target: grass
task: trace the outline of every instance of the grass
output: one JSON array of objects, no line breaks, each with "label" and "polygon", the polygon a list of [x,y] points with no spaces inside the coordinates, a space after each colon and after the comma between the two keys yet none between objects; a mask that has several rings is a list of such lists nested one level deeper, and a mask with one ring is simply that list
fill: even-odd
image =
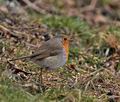
[{"label": "grass", "polygon": [[26,94],[26,92],[22,90],[18,89],[15,89],[15,87],[5,86],[6,85],[1,85],[0,88],[0,98],[1,102],[14,102],[18,101],[21,102],[32,102],[31,99],[32,101],[32,97],[30,95]]},{"label": "grass", "polygon": [[82,93],[80,89],[75,89],[59,88],[51,88],[47,89],[44,93],[38,93],[35,95],[30,94],[30,93],[23,89],[24,88],[19,87],[18,83],[14,82],[13,81],[13,80],[8,79],[4,77],[0,77],[0,98],[1,102],[17,102],[15,101],[22,102],[57,102],[55,101],[62,102],[66,102],[64,101],[68,102],[70,101],[74,102],[72,101],[79,102],[96,102],[94,97],[90,96],[82,95]]},{"label": "grass", "polygon": [[8,83],[10,82],[8,80],[7,85],[3,84],[3,86],[1,83],[0,88],[0,98],[1,102],[17,102],[15,101],[22,102],[57,102],[55,101],[62,102],[71,102],[69,101],[75,102],[73,101],[78,102],[96,102],[94,97],[90,96],[86,96],[86,95],[81,96],[81,91],[78,89],[74,89],[68,90],[61,88],[62,89],[54,88],[53,88],[46,90],[46,92],[42,94],[32,95],[27,92],[24,90],[18,87],[12,86],[12,83]]}]

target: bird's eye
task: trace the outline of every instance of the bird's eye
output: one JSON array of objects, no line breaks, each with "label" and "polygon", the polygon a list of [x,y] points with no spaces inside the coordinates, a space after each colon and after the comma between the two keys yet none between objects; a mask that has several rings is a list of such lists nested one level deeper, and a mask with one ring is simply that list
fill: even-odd
[{"label": "bird's eye", "polygon": [[67,39],[68,38],[64,38],[65,42]]}]

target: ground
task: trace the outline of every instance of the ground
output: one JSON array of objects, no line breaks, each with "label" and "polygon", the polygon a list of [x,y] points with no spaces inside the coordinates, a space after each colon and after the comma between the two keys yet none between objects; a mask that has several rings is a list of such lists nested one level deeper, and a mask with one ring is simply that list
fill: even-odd
[{"label": "ground", "polygon": [[[77,14],[77,17],[64,15],[65,10],[62,15],[43,15],[29,11],[27,15],[15,14],[13,17],[13,14],[0,11],[0,98],[1,102],[52,102],[56,101],[61,102],[110,102],[110,100],[114,100],[118,102],[120,101],[120,68],[119,64],[120,54],[119,52],[120,48],[119,46],[120,44],[119,40],[120,36],[120,27],[119,23],[114,22],[107,24],[99,24],[95,26],[86,20],[81,19],[81,15],[80,18]],[[39,80],[40,70],[39,66],[31,62],[23,60],[13,61],[9,61],[9,59],[16,58],[22,56],[28,55],[35,51],[35,49],[39,47],[42,41],[46,40],[49,35],[51,37],[60,34],[68,36],[72,39],[70,43],[69,58],[67,62],[63,67],[53,71],[49,71],[43,70],[43,85],[41,85]]]}]

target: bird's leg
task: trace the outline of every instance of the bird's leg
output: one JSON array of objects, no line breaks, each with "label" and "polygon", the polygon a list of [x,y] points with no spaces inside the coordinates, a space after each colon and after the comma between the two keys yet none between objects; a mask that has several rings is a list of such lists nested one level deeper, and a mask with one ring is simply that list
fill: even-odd
[{"label": "bird's leg", "polygon": [[41,69],[40,72],[40,83],[42,86],[43,82],[43,79],[42,74],[43,68],[39,68]]}]

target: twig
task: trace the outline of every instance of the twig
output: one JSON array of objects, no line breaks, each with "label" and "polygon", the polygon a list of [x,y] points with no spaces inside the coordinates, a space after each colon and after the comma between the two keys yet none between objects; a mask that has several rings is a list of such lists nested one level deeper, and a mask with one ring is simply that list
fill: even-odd
[{"label": "twig", "polygon": [[98,0],[91,0],[91,1],[90,5],[84,7],[80,10],[81,12],[88,11],[95,9],[95,7],[97,3]]},{"label": "twig", "polygon": [[86,92],[87,89],[90,84],[90,81],[88,81],[85,87],[84,91]]},{"label": "twig", "polygon": [[29,8],[31,8],[41,14],[46,14],[46,11],[42,9],[41,9],[36,5],[28,0],[23,0],[24,4],[25,2]]},{"label": "twig", "polygon": [[93,80],[91,80],[91,83],[95,91],[97,92],[97,90],[93,82]]},{"label": "twig", "polygon": [[92,0],[90,4],[90,6],[93,10],[94,9],[96,5],[98,0]]},{"label": "twig", "polygon": [[2,25],[0,25],[0,29],[4,31],[5,33],[10,32],[7,34],[13,37],[18,39],[22,39],[22,36],[20,36],[21,32],[17,31],[13,30],[15,31],[12,31],[6,27]]},{"label": "twig", "polygon": [[0,25],[0,29],[5,30],[3,31],[9,32],[10,30],[2,25]]},{"label": "twig", "polygon": [[91,75],[88,76],[93,76],[99,72],[105,69],[106,68],[99,68],[99,69],[89,74]]},{"label": "twig", "polygon": [[92,81],[93,83],[93,81],[96,77],[98,74],[95,74],[87,83],[85,87],[85,91],[84,89],[85,92]]}]

